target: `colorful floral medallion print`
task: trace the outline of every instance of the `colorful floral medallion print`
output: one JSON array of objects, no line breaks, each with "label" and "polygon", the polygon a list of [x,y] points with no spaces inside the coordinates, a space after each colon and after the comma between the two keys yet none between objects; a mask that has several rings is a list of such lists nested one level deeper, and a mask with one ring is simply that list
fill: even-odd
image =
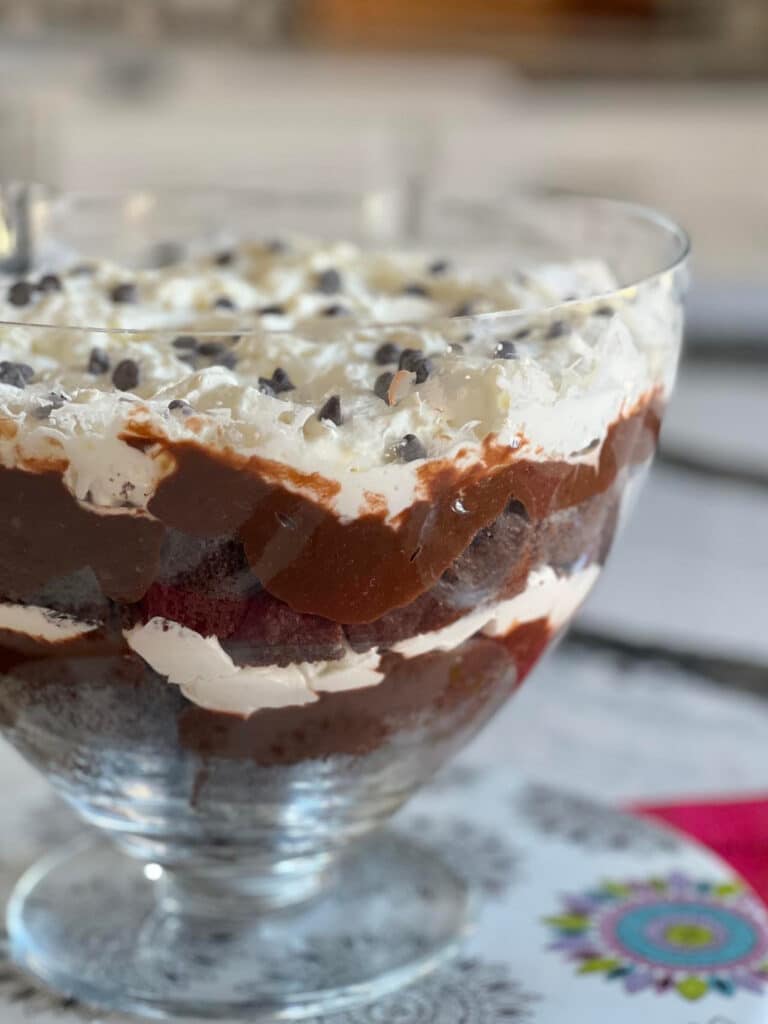
[{"label": "colorful floral medallion print", "polygon": [[692,1001],[714,992],[728,997],[742,989],[760,994],[768,983],[768,915],[760,902],[739,881],[715,882],[694,880],[676,873],[665,877],[641,881],[605,882],[582,894],[563,897],[563,912],[545,920],[557,935],[549,948],[556,950],[578,965],[578,973],[602,975],[606,980],[619,982],[629,994],[643,991],[674,992]]}]

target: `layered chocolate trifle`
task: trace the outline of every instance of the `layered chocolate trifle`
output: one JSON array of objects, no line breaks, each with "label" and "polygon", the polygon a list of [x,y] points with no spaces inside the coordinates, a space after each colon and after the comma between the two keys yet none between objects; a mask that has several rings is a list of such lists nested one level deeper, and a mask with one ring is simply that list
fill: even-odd
[{"label": "layered chocolate trifle", "polygon": [[169,267],[135,270],[109,263],[77,264],[3,284],[0,338],[0,720],[29,753],[35,730],[93,736],[95,744],[166,750],[267,765],[367,754],[402,736],[451,736],[480,720],[515,688],[592,587],[615,534],[627,481],[650,459],[675,367],[678,339],[671,275],[643,289],[622,289],[598,260],[541,265],[498,277],[422,253],[362,251],[350,243],[324,244],[294,238],[194,250]]}]

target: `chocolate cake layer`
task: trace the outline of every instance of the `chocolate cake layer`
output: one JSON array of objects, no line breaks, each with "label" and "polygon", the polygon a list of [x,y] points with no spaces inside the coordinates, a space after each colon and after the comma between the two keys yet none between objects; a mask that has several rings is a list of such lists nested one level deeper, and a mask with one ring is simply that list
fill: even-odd
[{"label": "chocolate cake layer", "polygon": [[[74,758],[81,747],[130,751],[132,755],[165,753],[172,765],[175,750],[180,749],[207,758],[241,759],[263,765],[285,764],[337,755],[363,756],[399,735],[423,731],[438,740],[464,729],[489,706],[509,697],[546,647],[551,635],[546,619],[523,625],[503,638],[474,637],[451,652],[436,652],[408,660],[394,655],[385,658],[385,679],[376,687],[325,694],[313,705],[262,711],[248,718],[209,711],[191,704],[132,654],[88,658],[75,656],[18,663],[0,685],[0,726],[14,735],[17,745],[34,744],[34,737],[56,736],[49,755],[56,758],[61,747],[71,748]],[[34,754],[36,759],[47,757],[45,741]]]}]

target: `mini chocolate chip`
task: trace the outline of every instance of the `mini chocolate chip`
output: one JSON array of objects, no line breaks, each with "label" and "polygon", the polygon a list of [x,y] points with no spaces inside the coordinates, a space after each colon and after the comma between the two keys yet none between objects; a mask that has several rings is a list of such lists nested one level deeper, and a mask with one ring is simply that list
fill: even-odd
[{"label": "mini chocolate chip", "polygon": [[601,305],[594,310],[594,316],[607,317],[613,316],[614,312],[613,308],[608,305]]},{"label": "mini chocolate chip", "polygon": [[411,283],[403,286],[402,293],[405,295],[420,297],[429,297],[429,290],[425,286],[418,283]]},{"label": "mini chocolate chip", "polygon": [[423,445],[415,435],[411,434],[407,434],[395,445],[395,451],[399,460],[403,462],[409,462],[418,459],[426,458],[426,451]]},{"label": "mini chocolate chip", "polygon": [[420,384],[427,380],[433,369],[433,364],[430,358],[424,358],[419,360],[415,368],[416,380],[416,384]]},{"label": "mini chocolate chip", "polygon": [[402,351],[399,359],[398,366],[398,370],[405,370],[411,372],[416,372],[417,366],[424,358],[422,350],[407,348]]},{"label": "mini chocolate chip", "polygon": [[324,294],[334,294],[340,292],[342,285],[342,279],[340,274],[335,268],[328,268],[318,274],[316,284],[316,290]]},{"label": "mini chocolate chip", "polygon": [[8,301],[12,304],[19,307],[27,305],[31,301],[34,291],[33,287],[30,283],[23,281],[17,281],[9,289],[7,295]]},{"label": "mini chocolate chip", "polygon": [[234,301],[230,298],[226,296],[221,296],[216,299],[213,305],[215,309],[228,310],[235,310],[236,306]]},{"label": "mini chocolate chip", "polygon": [[388,391],[395,374],[391,372],[384,372],[378,376],[374,384],[373,390],[376,395],[384,401],[388,401]]},{"label": "mini chocolate chip", "polygon": [[341,426],[343,421],[340,397],[337,395],[331,395],[323,405],[317,414],[318,420],[329,420],[338,426]]},{"label": "mini chocolate chip", "polygon": [[474,312],[474,305],[470,300],[457,306],[453,311],[452,316],[457,317],[462,317],[471,316]]},{"label": "mini chocolate chip", "polygon": [[138,297],[136,285],[132,282],[124,282],[113,287],[109,293],[111,301],[115,303],[132,303],[136,302]]},{"label": "mini chocolate chip", "polygon": [[499,359],[508,360],[517,358],[517,351],[514,342],[507,340],[500,340],[496,345],[494,349],[493,356],[494,359]]},{"label": "mini chocolate chip", "polygon": [[546,340],[554,340],[566,334],[568,330],[568,326],[564,320],[554,320],[549,326],[546,332],[545,337]]},{"label": "mini chocolate chip", "polygon": [[273,390],[277,393],[287,392],[295,389],[295,386],[290,379],[286,371],[282,367],[277,367],[273,373],[272,378],[272,384]]},{"label": "mini chocolate chip", "polygon": [[431,360],[424,356],[422,351],[413,349],[404,349],[401,354],[398,365],[398,369],[416,373],[416,383],[423,383],[428,377],[433,368]]},{"label": "mini chocolate chip", "polygon": [[265,241],[264,246],[269,253],[278,254],[285,252],[288,247],[286,242],[278,238],[275,238]]},{"label": "mini chocolate chip", "polygon": [[213,261],[217,266],[226,266],[230,265],[234,262],[235,256],[234,252],[231,250],[225,250],[215,254]]},{"label": "mini chocolate chip", "polygon": [[136,387],[139,381],[139,366],[133,359],[124,359],[118,363],[112,375],[112,381],[115,387],[121,391],[127,391]]},{"label": "mini chocolate chip", "polygon": [[461,354],[464,352],[464,348],[462,344],[455,342],[448,344],[447,350],[449,354]]},{"label": "mini chocolate chip", "polygon": [[530,336],[531,332],[531,327],[525,327],[520,329],[513,334],[513,338],[516,340],[522,340]]},{"label": "mini chocolate chip", "polygon": [[62,282],[58,275],[50,273],[42,276],[37,285],[37,289],[45,293],[57,291],[61,291],[62,287]]},{"label": "mini chocolate chip", "polygon": [[95,346],[90,353],[87,368],[88,372],[94,375],[98,375],[103,374],[109,371],[111,365],[109,355],[102,349]]},{"label": "mini chocolate chip", "polygon": [[333,304],[326,307],[322,310],[322,314],[328,317],[332,317],[345,315],[349,314],[349,310],[341,304]]},{"label": "mini chocolate chip", "polygon": [[94,265],[89,263],[80,263],[68,268],[67,273],[70,276],[84,276],[93,274],[95,271]]},{"label": "mini chocolate chip", "polygon": [[203,356],[210,357],[218,355],[225,351],[225,345],[219,341],[207,341],[199,344],[197,348],[198,353]]},{"label": "mini chocolate chip", "polygon": [[285,315],[285,308],[281,304],[275,303],[260,308],[258,312],[260,316],[272,315],[279,316]]},{"label": "mini chocolate chip", "polygon": [[474,336],[471,332],[463,334],[462,341],[465,343],[470,343],[474,341]]},{"label": "mini chocolate chip", "polygon": [[233,369],[237,366],[238,358],[233,352],[226,352],[212,360],[212,365],[221,366],[228,369]]},{"label": "mini chocolate chip", "polygon": [[50,392],[45,398],[45,402],[33,410],[33,414],[35,418],[42,420],[49,418],[52,411],[60,408],[65,404],[66,396],[58,392]]},{"label": "mini chocolate chip", "polygon": [[398,362],[402,350],[396,345],[387,341],[378,347],[374,355],[374,362],[378,365],[389,365]]},{"label": "mini chocolate chip", "polygon": [[278,366],[274,371],[271,379],[259,377],[259,387],[265,393],[275,395],[296,389],[285,370]]},{"label": "mini chocolate chip", "polygon": [[198,369],[198,358],[196,353],[189,352],[179,355],[177,358],[182,362],[194,369]]},{"label": "mini chocolate chip", "polygon": [[173,347],[179,350],[190,351],[196,351],[198,343],[196,336],[186,335],[180,335],[173,339],[172,344]]},{"label": "mini chocolate chip", "polygon": [[34,376],[34,369],[27,364],[3,360],[0,363],[0,383],[7,384],[23,390]]},{"label": "mini chocolate chip", "polygon": [[172,412],[177,412],[185,417],[191,415],[194,411],[193,407],[187,401],[180,399],[173,399],[168,406],[168,410]]},{"label": "mini chocolate chip", "polygon": [[444,259],[439,259],[432,262],[428,265],[428,272],[432,275],[440,275],[446,273],[448,270],[450,265],[448,261]]}]

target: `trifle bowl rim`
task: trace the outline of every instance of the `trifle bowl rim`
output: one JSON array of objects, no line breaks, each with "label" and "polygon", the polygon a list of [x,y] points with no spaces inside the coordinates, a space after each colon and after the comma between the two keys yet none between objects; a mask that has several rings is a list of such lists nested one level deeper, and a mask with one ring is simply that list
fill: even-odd
[{"label": "trifle bowl rim", "polygon": [[[672,251],[655,266],[641,273],[630,274],[613,288],[599,290],[571,299],[537,305],[533,308],[510,307],[447,317],[438,315],[428,319],[405,318],[400,320],[354,319],[354,329],[441,327],[472,322],[491,326],[501,321],[512,322],[533,315],[545,319],[561,310],[577,309],[587,303],[597,305],[633,293],[684,267],[691,255],[691,239],[684,227],[670,215],[648,204],[604,195],[566,191],[521,189],[511,193],[498,195],[484,201],[463,199],[451,193],[438,196],[437,202],[463,217],[474,218],[478,212],[513,211],[522,206],[557,208],[584,206],[587,213],[600,211],[642,224],[673,243]],[[85,191],[59,189],[35,183],[15,184],[5,187],[11,196],[20,187],[50,207],[74,205],[95,200],[112,204],[137,203],[144,207],[140,216],[149,219],[155,204],[173,201],[193,202],[202,198],[226,198],[251,207],[255,202],[267,206],[275,201],[323,203],[329,200],[363,202],[379,194],[371,189],[311,190],[285,188],[196,186],[156,187],[139,185],[121,190]],[[9,327],[76,332],[109,336],[172,336],[178,333],[174,328],[160,324],[143,328],[110,327],[98,324],[0,319],[0,328]],[[428,234],[412,238],[406,229],[408,249],[401,244],[403,231],[381,241],[375,239],[361,243],[361,251],[430,251],[434,248]],[[234,319],[229,327],[242,336],[297,333],[298,327],[257,327]],[[333,329],[344,330],[345,324],[338,322],[331,328],[304,321],[300,328],[303,336],[327,336]],[[221,328],[195,328],[195,335],[202,338],[222,336]],[[501,238],[482,239],[479,245],[494,249],[505,244]],[[25,274],[3,269],[0,260],[0,273],[5,280]],[[567,258],[553,250],[546,260],[567,262]]]}]

